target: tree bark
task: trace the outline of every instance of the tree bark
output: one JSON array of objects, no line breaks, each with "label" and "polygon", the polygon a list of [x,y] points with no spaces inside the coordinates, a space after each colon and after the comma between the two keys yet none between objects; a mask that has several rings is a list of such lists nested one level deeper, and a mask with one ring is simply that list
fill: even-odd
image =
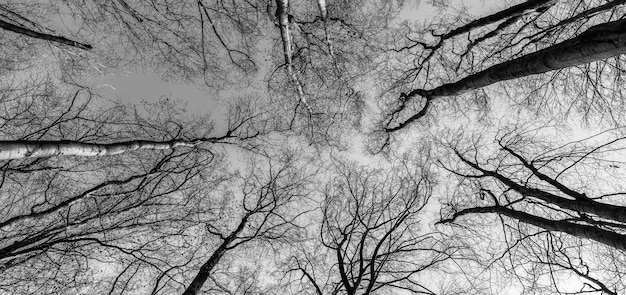
[{"label": "tree bark", "polygon": [[468,160],[455,150],[457,155],[463,162],[487,176],[492,177],[496,179],[511,189],[524,196],[531,197],[559,207],[563,209],[570,210],[582,213],[593,214],[602,218],[623,223],[626,223],[626,207],[598,202],[588,198],[582,198],[579,194],[571,195],[572,199],[565,198],[542,190],[522,185],[503,175],[495,171],[487,170]]},{"label": "tree bark", "polygon": [[332,44],[330,40],[328,32],[327,11],[326,4],[326,0],[319,0],[317,1],[318,5],[318,8],[320,12],[320,16],[323,22],[324,29],[325,41],[327,45],[331,58],[334,58],[334,52]]},{"label": "tree bark", "polygon": [[[469,91],[481,88],[499,82],[547,72],[584,64],[605,59],[626,53],[626,19],[605,23],[594,26],[577,36],[539,51],[508,61],[498,64],[455,82],[442,85],[431,90],[415,89],[403,97],[404,102],[420,95],[427,100],[422,110],[396,126],[384,128],[386,132],[393,132],[401,129],[410,123],[424,116],[432,100],[439,97],[460,95]],[[404,108],[405,104],[400,107],[395,113]]]},{"label": "tree bark", "polygon": [[326,0],[318,0],[317,2],[318,4],[318,8],[320,12],[320,16],[322,20],[322,21],[326,22],[327,18]]},{"label": "tree bark", "polygon": [[453,83],[445,84],[426,92],[426,97],[436,97],[458,95],[499,82],[551,71],[601,60],[626,53],[626,19],[602,24],[590,28],[578,36],[542,50],[494,66]]},{"label": "tree bark", "polygon": [[183,293],[183,295],[193,295],[198,294],[204,284],[208,278],[212,270],[217,264],[226,252],[226,247],[230,241],[224,240],[223,242],[217,250],[215,250],[211,256],[202,266],[194,279],[187,289]]},{"label": "tree bark", "polygon": [[530,0],[511,7],[493,14],[473,21],[467,24],[453,30],[441,36],[441,41],[458,35],[472,31],[473,29],[488,25],[502,20],[521,15],[531,10],[539,10],[548,8],[556,3],[556,0]]},{"label": "tree bark", "polygon": [[92,49],[91,45],[74,41],[61,36],[56,36],[48,34],[38,32],[19,26],[0,20],[0,28],[33,38],[49,41],[75,47],[86,50]]},{"label": "tree bark", "polygon": [[300,100],[306,107],[310,114],[312,114],[312,110],[305,95],[302,83],[293,69],[292,61],[293,45],[290,31],[289,10],[289,0],[276,0],[277,7],[275,15],[278,21],[281,35],[286,69],[288,75],[295,85]]},{"label": "tree bark", "polygon": [[209,259],[203,264],[190,285],[188,287],[183,293],[183,295],[194,295],[198,294],[202,287],[205,283],[209,277],[212,270],[219,262],[222,257],[229,249],[229,244],[236,239],[238,234],[242,231],[247,223],[247,221],[251,214],[249,213],[244,216],[236,229],[227,237],[223,241],[217,249],[213,253]]},{"label": "tree bark", "polygon": [[230,137],[230,135],[213,138],[202,138],[191,140],[151,141],[141,140],[129,141],[106,144],[88,143],[64,140],[58,141],[26,141],[22,140],[12,141],[0,141],[0,161],[5,160],[29,158],[35,158],[72,155],[77,156],[102,156],[115,155],[127,152],[143,149],[161,150],[179,147],[192,147],[204,142],[217,142],[222,139]]},{"label": "tree bark", "polygon": [[622,251],[626,251],[626,236],[614,232],[591,226],[573,223],[561,220],[553,220],[540,217],[523,212],[518,211],[501,206],[493,206],[491,207],[480,207],[465,209],[455,213],[451,218],[439,221],[438,224],[451,222],[464,215],[475,213],[498,213],[520,221],[529,224],[552,231],[562,232],[585,239],[590,239]]}]

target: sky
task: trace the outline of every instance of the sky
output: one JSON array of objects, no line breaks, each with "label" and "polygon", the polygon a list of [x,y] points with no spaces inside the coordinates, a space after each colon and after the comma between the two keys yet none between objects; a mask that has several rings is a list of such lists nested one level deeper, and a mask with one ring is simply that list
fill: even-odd
[{"label": "sky", "polygon": [[[119,74],[86,78],[91,86],[101,91],[102,95],[111,99],[115,99],[132,104],[144,101],[153,102],[165,96],[171,99],[180,99],[186,102],[189,110],[193,113],[200,114],[211,113],[216,116],[216,121],[222,121],[218,119],[224,114],[227,103],[232,95],[241,92],[252,91],[253,89],[234,90],[230,89],[220,92],[212,91],[187,83],[162,80],[157,74],[136,69],[129,71],[125,74]],[[426,0],[419,4],[409,4],[404,12],[400,15],[401,20],[418,21],[425,21],[438,14],[437,10],[428,5]],[[473,1],[463,1],[464,5],[471,8],[468,12],[475,18],[486,15],[501,8],[501,1],[486,1],[477,0]],[[367,161],[368,157],[353,157],[357,159]],[[439,211],[433,209],[430,213],[434,215]],[[410,132],[420,132],[417,129]],[[458,5],[458,1],[451,1]]]},{"label": "sky", "polygon": [[[87,78],[86,82],[95,89],[99,90],[104,97],[131,104],[146,102],[155,102],[164,97],[185,102],[190,113],[200,115],[210,113],[218,129],[224,127],[219,127],[221,122],[225,121],[225,114],[230,99],[240,93],[248,93],[258,91],[256,88],[265,86],[257,86],[240,89],[226,89],[219,91],[212,90],[190,83],[178,81],[165,81],[158,74],[144,69],[137,68],[128,70],[124,73],[117,73]],[[399,16],[398,22],[404,21],[415,22],[426,22],[431,18],[438,15],[438,10],[427,1],[407,1],[404,11]],[[476,17],[487,15],[501,8],[502,2],[494,0],[451,0],[450,7],[463,7],[468,8],[467,12]],[[363,143],[364,137],[355,137],[350,146],[350,152],[343,154],[348,158],[355,161],[376,162],[368,152]],[[235,154],[230,156],[234,160],[240,157]],[[258,75],[263,75],[265,71],[261,68]],[[260,79],[257,83],[264,84]]]},{"label": "sky", "polygon": [[[231,90],[227,89],[219,92],[211,91],[190,83],[171,81],[165,81],[157,74],[139,69],[129,71],[125,74],[110,75],[98,77],[93,77],[89,83],[96,88],[101,90],[105,96],[121,100],[130,103],[137,103],[143,101],[157,101],[163,96],[186,101],[188,107],[192,113],[219,113],[215,111],[224,109],[219,107],[235,93],[240,92],[254,91],[254,89]],[[418,1],[419,3],[408,1],[405,10],[400,15],[400,20],[415,21],[422,22],[437,14],[437,10],[426,1]],[[499,9],[500,1],[490,0],[466,0],[462,1],[452,0],[454,6],[463,5],[470,8],[469,13],[478,17],[488,14]]]}]

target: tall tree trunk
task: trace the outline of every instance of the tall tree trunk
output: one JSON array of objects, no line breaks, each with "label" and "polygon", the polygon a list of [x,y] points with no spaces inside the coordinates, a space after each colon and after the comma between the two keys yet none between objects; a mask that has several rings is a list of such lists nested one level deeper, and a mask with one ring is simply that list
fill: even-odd
[{"label": "tall tree trunk", "polygon": [[626,53],[626,19],[602,24],[590,28],[578,36],[547,48],[491,67],[485,70],[471,75],[456,82],[442,85],[426,92],[425,97],[436,97],[458,95],[499,82],[551,71],[601,60]]},{"label": "tall tree trunk", "polygon": [[465,209],[455,213],[450,219],[442,220],[436,223],[449,223],[464,215],[476,213],[498,213],[520,221],[529,224],[548,230],[566,233],[574,236],[586,239],[590,239],[622,251],[626,251],[626,236],[617,233],[593,226],[578,224],[560,220],[553,220],[518,211],[501,206],[494,206],[490,207],[480,207]]},{"label": "tall tree trunk", "polygon": [[22,140],[10,141],[0,141],[0,160],[6,160],[28,158],[35,158],[70,155],[79,156],[97,156],[114,155],[142,149],[162,150],[180,147],[192,147],[202,143],[210,142],[214,143],[232,136],[227,135],[222,137],[208,138],[201,138],[189,140],[151,141],[141,140],[129,141],[105,144],[89,143],[62,140],[60,141],[26,141]]},{"label": "tall tree trunk", "polygon": [[530,11],[546,9],[555,4],[558,0],[530,0],[498,12],[473,21],[467,24],[457,28],[441,36],[441,41],[458,35],[472,31],[474,29],[507,19],[513,17],[519,16]]},{"label": "tall tree trunk", "polygon": [[71,40],[61,36],[56,36],[48,34],[38,32],[19,26],[0,20],[0,28],[33,38],[49,41],[75,47],[86,50],[92,49],[91,45],[78,42]]},{"label": "tall tree trunk", "polygon": [[[431,100],[439,97],[459,95],[469,91],[477,89],[499,82],[547,72],[601,60],[626,53],[626,19],[605,23],[594,26],[577,36],[539,51],[508,61],[498,64],[462,79],[456,82],[445,84],[430,90],[418,89],[413,90],[402,98],[406,101],[418,96],[425,97],[426,102],[422,110],[394,127],[387,127],[384,131],[391,132],[400,130],[410,123],[424,116]],[[395,113],[404,108],[405,104],[403,104]]]},{"label": "tall tree trunk", "polygon": [[[626,207],[598,202],[592,199],[585,197],[581,194],[570,190],[567,194],[574,199],[569,199],[546,191],[522,185],[503,175],[495,171],[486,170],[475,163],[465,158],[457,150],[455,152],[462,162],[479,171],[485,175],[496,179],[511,189],[520,194],[527,197],[531,197],[559,207],[563,209],[584,213],[596,215],[602,218],[619,222],[626,223]],[[516,155],[520,158],[522,157],[514,153]]]},{"label": "tall tree trunk", "polygon": [[295,84],[299,99],[307,109],[310,114],[313,113],[306,97],[302,83],[293,68],[292,62],[293,44],[290,29],[289,0],[276,0],[277,7],[275,15],[278,21],[280,30],[284,56],[286,69],[288,76]]},{"label": "tall tree trunk", "polygon": [[328,30],[327,11],[326,4],[326,0],[319,0],[317,1],[318,5],[318,8],[320,12],[320,16],[323,22],[325,39],[328,49],[330,57],[334,59],[334,52],[332,44],[329,37]]},{"label": "tall tree trunk", "polygon": [[237,228],[227,237],[223,241],[217,249],[213,253],[207,261],[203,264],[190,285],[188,287],[183,293],[183,295],[194,295],[198,294],[202,287],[208,279],[210,275],[213,268],[218,264],[220,260],[223,256],[229,249],[230,244],[236,239],[238,234],[242,231],[247,223],[247,221],[251,214],[247,213],[242,219]]}]

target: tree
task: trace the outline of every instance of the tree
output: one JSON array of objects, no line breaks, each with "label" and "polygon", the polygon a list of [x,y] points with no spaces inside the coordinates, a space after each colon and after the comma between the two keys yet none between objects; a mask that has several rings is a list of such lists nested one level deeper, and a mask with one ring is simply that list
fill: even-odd
[{"label": "tree", "polygon": [[[603,133],[581,140],[558,145],[546,138],[524,136],[524,130],[503,134],[496,139],[497,151],[486,158],[478,150],[480,144],[476,140],[473,147],[453,143],[449,146],[462,164],[445,168],[459,178],[459,186],[443,214],[440,224],[452,224],[461,222],[469,217],[479,218],[483,215],[498,215],[505,233],[506,246],[500,259],[509,255],[512,263],[522,265],[527,264],[546,272],[529,281],[534,284],[553,275],[553,292],[575,292],[598,291],[609,294],[617,294],[624,290],[620,272],[624,262],[619,253],[625,251],[624,220],[625,204],[620,200],[624,190],[618,181],[624,137],[617,132]],[[578,276],[584,284],[577,290],[559,283],[559,279],[568,275]],[[517,267],[511,266],[510,270],[521,276],[530,275]],[[601,262],[610,256],[610,265]],[[547,134],[554,135],[548,130]]]},{"label": "tree", "polygon": [[[3,4],[0,10],[0,17],[7,19],[7,25],[2,28],[21,33],[15,42],[29,42],[31,38],[43,39],[91,50],[89,54],[79,52],[68,54],[62,50],[44,50],[47,54],[58,55],[59,70],[65,72],[69,79],[81,82],[85,71],[96,71],[100,74],[139,66],[171,79],[193,81],[201,81],[210,88],[219,89],[228,85],[249,83],[257,69],[255,44],[263,34],[264,6],[263,1],[246,1],[241,4],[229,1],[197,1],[193,2],[149,1],[132,1],[117,0],[112,2],[90,1],[67,1],[44,4],[33,2]],[[38,33],[41,29],[39,23],[55,22],[61,31],[69,31],[87,44],[80,43],[53,35]],[[55,17],[60,13],[64,15],[61,27]]]},{"label": "tree", "polygon": [[[412,80],[425,79],[419,82],[423,85],[432,85],[434,81],[448,80],[451,78],[438,78],[449,71],[440,67],[456,65],[451,76],[466,73],[465,77],[453,82],[442,83],[431,89],[413,87],[392,104],[391,111],[383,118],[383,130],[389,133],[403,129],[411,123],[425,116],[435,99],[447,96],[458,96],[471,90],[476,90],[495,83],[577,66],[583,66],[589,63],[603,60],[626,53],[626,46],[621,42],[624,31],[624,23],[620,16],[615,15],[616,8],[625,1],[614,1],[579,11],[573,10],[570,17],[567,12],[564,18],[557,22],[547,22],[542,18],[553,17],[549,12],[561,6],[552,1],[528,1],[523,3],[474,21],[441,35],[432,32],[432,36],[439,41],[433,45],[409,38],[408,45],[394,51],[399,52],[416,52],[415,67],[407,69],[399,84]],[[501,22],[497,27],[472,40],[452,42],[454,46],[465,48],[460,54],[447,57],[442,52],[446,41],[482,28],[495,22]],[[562,35],[567,32],[571,26],[575,26],[574,35],[563,39]],[[435,65],[431,60],[435,55],[443,61]],[[421,107],[413,101],[418,97],[422,98]],[[502,40],[487,41],[496,36],[504,36]],[[478,49],[487,51],[486,55],[474,52]],[[555,45],[549,41],[563,40]],[[529,52],[533,47],[541,49]],[[542,42],[549,44],[541,48]],[[586,29],[582,34],[577,32]]]},{"label": "tree", "polygon": [[[49,34],[43,33],[38,32],[27,28],[4,21],[0,19],[0,28],[20,34],[39,39],[54,42],[87,50],[92,49],[91,45],[86,44],[71,40],[61,36],[57,36]],[[24,18],[22,16],[16,15],[20,18]]]},{"label": "tree", "polygon": [[[70,156],[51,153],[34,157],[21,157],[2,161],[2,173],[0,183],[2,208],[0,254],[1,289],[14,294],[49,293],[75,293],[94,289],[98,283],[113,290],[130,291],[143,285],[131,279],[152,274],[157,282],[176,275],[177,270],[190,263],[194,242],[192,226],[208,218],[214,207],[203,207],[199,188],[208,190],[229,178],[222,163],[222,158],[215,145],[236,142],[229,141],[238,136],[253,137],[260,133],[249,124],[254,115],[251,110],[240,105],[233,107],[224,140],[160,149],[125,151],[112,156],[84,157],[80,154]],[[190,118],[174,102],[166,100],[139,108],[106,102],[93,95],[89,89],[77,89],[67,94],[45,81],[6,92],[2,99],[2,135],[4,148],[23,142],[33,143],[68,142],[94,146],[105,146],[134,139],[143,142],[193,141],[205,137],[214,132],[209,117]],[[105,266],[111,267],[108,271],[102,271]],[[113,281],[111,273],[117,273]]]},{"label": "tree", "polygon": [[[506,98],[539,108],[536,113],[519,119],[558,122],[558,116],[579,109],[586,120],[600,121],[608,117],[611,123],[621,127],[623,119],[620,114],[622,90],[618,87],[623,67],[620,55],[624,53],[624,44],[607,36],[623,34],[623,1],[527,1],[499,12],[438,34],[446,24],[438,23],[425,27],[409,26],[398,38],[404,39],[404,44],[392,49],[390,55],[400,55],[393,70],[402,69],[389,84],[388,92],[399,91],[400,95],[387,104],[389,111],[381,120],[380,142],[376,148],[389,148],[389,133],[408,129],[409,124],[433,114],[436,101],[453,108],[440,111],[447,114],[475,109],[478,102],[483,115],[488,113],[491,100]],[[585,161],[597,161],[595,149],[601,154],[605,143],[592,143],[586,151],[557,151],[568,146],[553,142],[553,146],[541,146],[539,138],[525,139],[498,138],[500,153],[488,158],[494,149],[477,139],[462,140],[457,136],[449,146],[460,165],[443,157],[444,167],[459,178],[457,187],[449,188],[449,198],[441,200],[444,207],[440,224],[463,223],[454,229],[458,237],[482,234],[489,242],[473,238],[476,256],[484,258],[483,268],[490,271],[498,266],[516,279],[525,292],[582,293],[589,292],[618,293],[624,288],[621,282],[623,225],[617,215],[623,205],[617,198],[606,199],[611,193],[602,193],[602,186],[589,185],[600,167],[584,165]],[[559,282],[571,276],[578,277],[576,288]],[[606,38],[606,42],[594,43],[595,37]],[[553,120],[537,118],[537,114],[550,116]],[[497,82],[498,88],[482,89]],[[494,228],[493,223],[501,224],[502,229]],[[576,178],[570,176],[576,172],[581,174]],[[441,20],[452,24],[451,18]],[[611,181],[605,187],[615,187]]]},{"label": "tree", "polygon": [[[206,229],[211,235],[215,235],[221,242],[208,259],[202,264],[192,281],[184,291],[184,295],[198,294],[206,282],[211,276],[213,270],[225,254],[247,243],[265,241],[275,247],[277,243],[286,242],[291,239],[290,234],[295,228],[294,220],[298,218],[300,213],[292,207],[308,194],[306,186],[311,176],[299,166],[293,155],[287,155],[278,160],[268,159],[267,167],[260,168],[254,167],[248,170],[249,175],[242,177],[240,186],[242,196],[235,199],[240,199],[242,213],[233,230],[226,234],[211,223],[206,223]],[[220,219],[227,219],[225,213]],[[257,252],[261,245],[257,245]]]},{"label": "tree", "polygon": [[384,294],[401,293],[406,291],[423,294],[436,294],[432,285],[423,279],[453,256],[454,247],[443,242],[436,233],[424,233],[420,226],[420,215],[424,212],[429,200],[433,183],[427,167],[412,162],[407,158],[400,160],[396,171],[372,169],[351,163],[335,162],[329,180],[322,191],[321,223],[314,239],[307,244],[301,245],[289,261],[288,280],[295,281],[297,288],[291,292],[323,294]]},{"label": "tree", "polygon": [[[0,293],[126,293],[240,293],[379,294],[412,292],[426,294],[493,293],[493,287],[539,293],[623,292],[625,210],[616,159],[623,139],[622,129],[599,141],[596,137],[566,145],[552,133],[547,140],[523,132],[500,134],[494,147],[465,132],[438,150],[436,142],[447,140],[445,130],[464,115],[473,120],[462,128],[501,129],[500,110],[489,112],[492,105],[527,111],[515,119],[562,123],[575,108],[584,120],[621,126],[626,106],[623,102],[624,0],[525,0],[477,18],[436,1],[443,10],[422,24],[399,19],[407,1],[169,0],[108,1],[68,0],[57,2],[17,1],[0,4],[0,52],[0,193]],[[190,115],[179,103],[165,98],[153,104],[127,105],[101,97],[81,83],[128,70],[156,72],[167,78],[228,95],[255,92],[249,99],[229,99],[230,109],[224,120]],[[377,124],[372,138],[387,159],[361,155],[357,142],[373,124]],[[440,117],[440,123],[409,133],[411,123]],[[341,149],[341,156],[360,159],[369,166],[332,158]],[[405,138],[408,145],[392,145],[391,138]],[[511,286],[492,278],[516,279]],[[316,174],[318,167],[330,167],[328,174]],[[559,281],[574,278],[571,287]],[[425,226],[437,218],[439,226]],[[440,208],[441,217],[431,217]]]},{"label": "tree", "polygon": [[370,1],[366,2],[346,0],[329,2],[317,1],[292,2],[279,0],[276,4],[276,35],[280,36],[278,45],[274,52],[281,53],[272,55],[272,69],[266,77],[270,94],[281,100],[281,112],[286,128],[299,135],[303,135],[314,144],[322,146],[330,146],[346,149],[349,144],[349,138],[359,131],[366,109],[365,101],[367,93],[360,90],[359,86],[380,62],[376,59],[383,51],[380,47],[378,41],[388,30],[393,17],[402,7],[404,1]]}]

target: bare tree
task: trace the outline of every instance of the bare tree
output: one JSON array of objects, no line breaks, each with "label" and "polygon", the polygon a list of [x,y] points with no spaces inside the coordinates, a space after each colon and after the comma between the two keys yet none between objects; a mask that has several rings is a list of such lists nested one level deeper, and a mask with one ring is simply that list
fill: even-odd
[{"label": "bare tree", "polygon": [[[267,159],[267,165],[249,168],[248,174],[240,179],[241,183],[232,187],[240,187],[241,196],[231,196],[241,203],[239,218],[235,218],[234,229],[226,233],[213,224],[207,223],[205,229],[219,240],[218,246],[207,260],[201,266],[183,294],[198,294],[206,283],[211,277],[213,271],[224,255],[245,244],[254,242],[258,243],[255,251],[259,251],[263,241],[269,242],[273,248],[279,243],[289,241],[291,232],[298,228],[294,221],[301,214],[293,207],[308,194],[306,187],[311,176],[292,155],[287,155],[281,158],[274,156],[275,160]],[[221,219],[228,219],[225,213]]]},{"label": "bare tree", "polygon": [[347,138],[360,130],[365,110],[365,99],[368,94],[360,89],[359,85],[375,68],[378,63],[376,59],[382,51],[379,45],[379,41],[388,29],[394,15],[401,9],[403,1],[342,1],[329,2],[323,1],[308,1],[302,2],[276,1],[274,19],[276,26],[274,36],[279,37],[278,45],[272,56],[272,69],[266,76],[270,93],[280,99],[281,103],[278,107],[281,111],[285,127],[300,135],[304,135],[314,144],[328,145],[344,148],[349,144]]},{"label": "bare tree", "polygon": [[431,195],[432,181],[427,168],[407,163],[409,159],[402,159],[406,162],[401,164],[393,171],[371,169],[348,163],[335,162],[330,178],[323,190],[322,216],[317,239],[313,241],[318,245],[306,244],[290,260],[289,278],[296,281],[299,288],[296,292],[308,292],[318,294],[382,294],[401,293],[407,291],[422,294],[435,294],[434,286],[421,277],[431,273],[452,256],[454,249],[442,242],[437,234],[422,232],[420,226],[420,217]]},{"label": "bare tree", "polygon": [[72,40],[62,36],[52,34],[50,29],[47,29],[38,23],[19,13],[14,5],[8,3],[0,5],[0,28],[26,37],[52,42],[57,44],[61,44],[78,48],[85,50],[89,50],[93,48],[91,45]]},{"label": "bare tree", "polygon": [[[208,217],[218,205],[202,206],[199,187],[208,190],[228,178],[217,144],[235,144],[231,140],[239,136],[253,137],[259,134],[248,122],[255,115],[246,107],[240,105],[232,108],[224,140],[157,149],[134,149],[108,156],[84,157],[80,154],[62,155],[55,153],[33,157],[17,157],[2,161],[0,188],[2,192],[0,262],[1,289],[15,294],[48,293],[75,293],[94,289],[96,284],[123,292],[140,288],[145,282],[130,279],[153,275],[157,283],[180,275],[179,270],[190,263],[194,249],[193,226],[202,220],[199,211],[205,214],[204,221],[213,221]],[[190,117],[173,101],[165,100],[158,103],[132,107],[106,101],[94,96],[90,90],[81,88],[65,93],[44,81],[31,84],[21,84],[19,88],[3,92],[1,114],[3,149],[17,143],[47,144],[52,142],[75,143],[91,146],[108,146],[131,139],[146,142],[193,141],[193,138],[211,137],[213,127],[209,117]]]},{"label": "bare tree", "polygon": [[[27,28],[4,21],[0,19],[0,28],[30,37],[39,39],[58,43],[76,47],[87,50],[92,49],[91,45],[86,44],[71,40],[61,36],[57,36],[49,34],[43,33],[38,32]],[[18,16],[22,19],[24,17]]]},{"label": "bare tree", "polygon": [[[448,96],[459,96],[470,91],[474,91],[495,83],[553,71],[570,85],[590,80],[596,81],[593,88],[600,92],[611,90],[619,92],[618,88],[609,86],[601,81],[609,74],[605,70],[589,68],[589,63],[599,62],[621,68],[620,61],[604,60],[626,53],[625,46],[619,40],[624,33],[621,6],[625,1],[612,1],[605,3],[582,4],[583,1],[528,1],[440,34],[433,32],[438,24],[430,26],[431,32],[426,34],[426,28],[416,32],[425,39],[424,35],[431,35],[437,42],[422,41],[408,36],[414,34],[410,28],[406,34],[404,47],[392,49],[394,53],[407,53],[416,60],[406,67],[391,89],[407,89],[389,106],[390,112],[385,115],[382,123],[385,132],[390,133],[403,129],[411,123],[425,116],[436,99]],[[561,86],[558,79],[553,77],[544,83],[563,91],[574,86]],[[585,78],[578,77],[576,67],[586,72],[595,72],[596,80],[591,73]],[[511,93],[518,93],[512,87],[506,89]],[[536,93],[537,88],[523,91]],[[571,73],[560,70],[572,68]],[[491,24],[499,24],[491,29]],[[414,87],[415,83],[424,87]]]},{"label": "bare tree", "polygon": [[[245,85],[250,83],[257,69],[255,55],[258,49],[256,45],[268,23],[265,16],[265,5],[263,1],[247,1],[240,3],[229,1],[196,1],[188,3],[184,1],[174,3],[170,1],[132,1],[117,0],[109,2],[91,1],[67,1],[44,4],[31,2],[3,4],[0,8],[1,28],[19,33],[17,42],[27,42],[31,39],[43,39],[84,49],[91,49],[88,54],[41,49],[49,55],[59,55],[58,62],[62,64],[61,70],[72,79],[79,80],[86,71],[100,74],[131,66],[141,66],[171,79],[193,81],[203,81],[207,86],[218,89],[232,84]],[[59,31],[70,31],[84,43],[57,36],[37,24],[55,22]],[[65,15],[59,23],[60,14]]]},{"label": "bare tree", "polygon": [[[514,131],[496,139],[498,151],[490,156],[484,157],[475,146],[451,145],[452,150],[462,164],[445,168],[459,178],[459,187],[451,200],[445,208],[440,224],[460,224],[469,217],[480,218],[485,215],[499,215],[507,245],[499,259],[509,256],[509,269],[521,276],[535,275],[527,284],[536,284],[545,278],[551,278],[553,285],[549,290],[553,292],[581,292],[597,291],[615,295],[624,289],[620,275],[624,260],[619,258],[625,250],[624,215],[626,208],[620,197],[623,193],[623,188],[617,179],[622,164],[623,136],[615,133],[600,134],[586,139],[557,146],[547,139],[541,144],[535,139]],[[567,275],[579,277],[583,285],[576,290],[557,282]],[[543,271],[526,273],[513,265],[522,265],[526,264]],[[603,259],[610,259],[610,265],[603,263]]]}]

